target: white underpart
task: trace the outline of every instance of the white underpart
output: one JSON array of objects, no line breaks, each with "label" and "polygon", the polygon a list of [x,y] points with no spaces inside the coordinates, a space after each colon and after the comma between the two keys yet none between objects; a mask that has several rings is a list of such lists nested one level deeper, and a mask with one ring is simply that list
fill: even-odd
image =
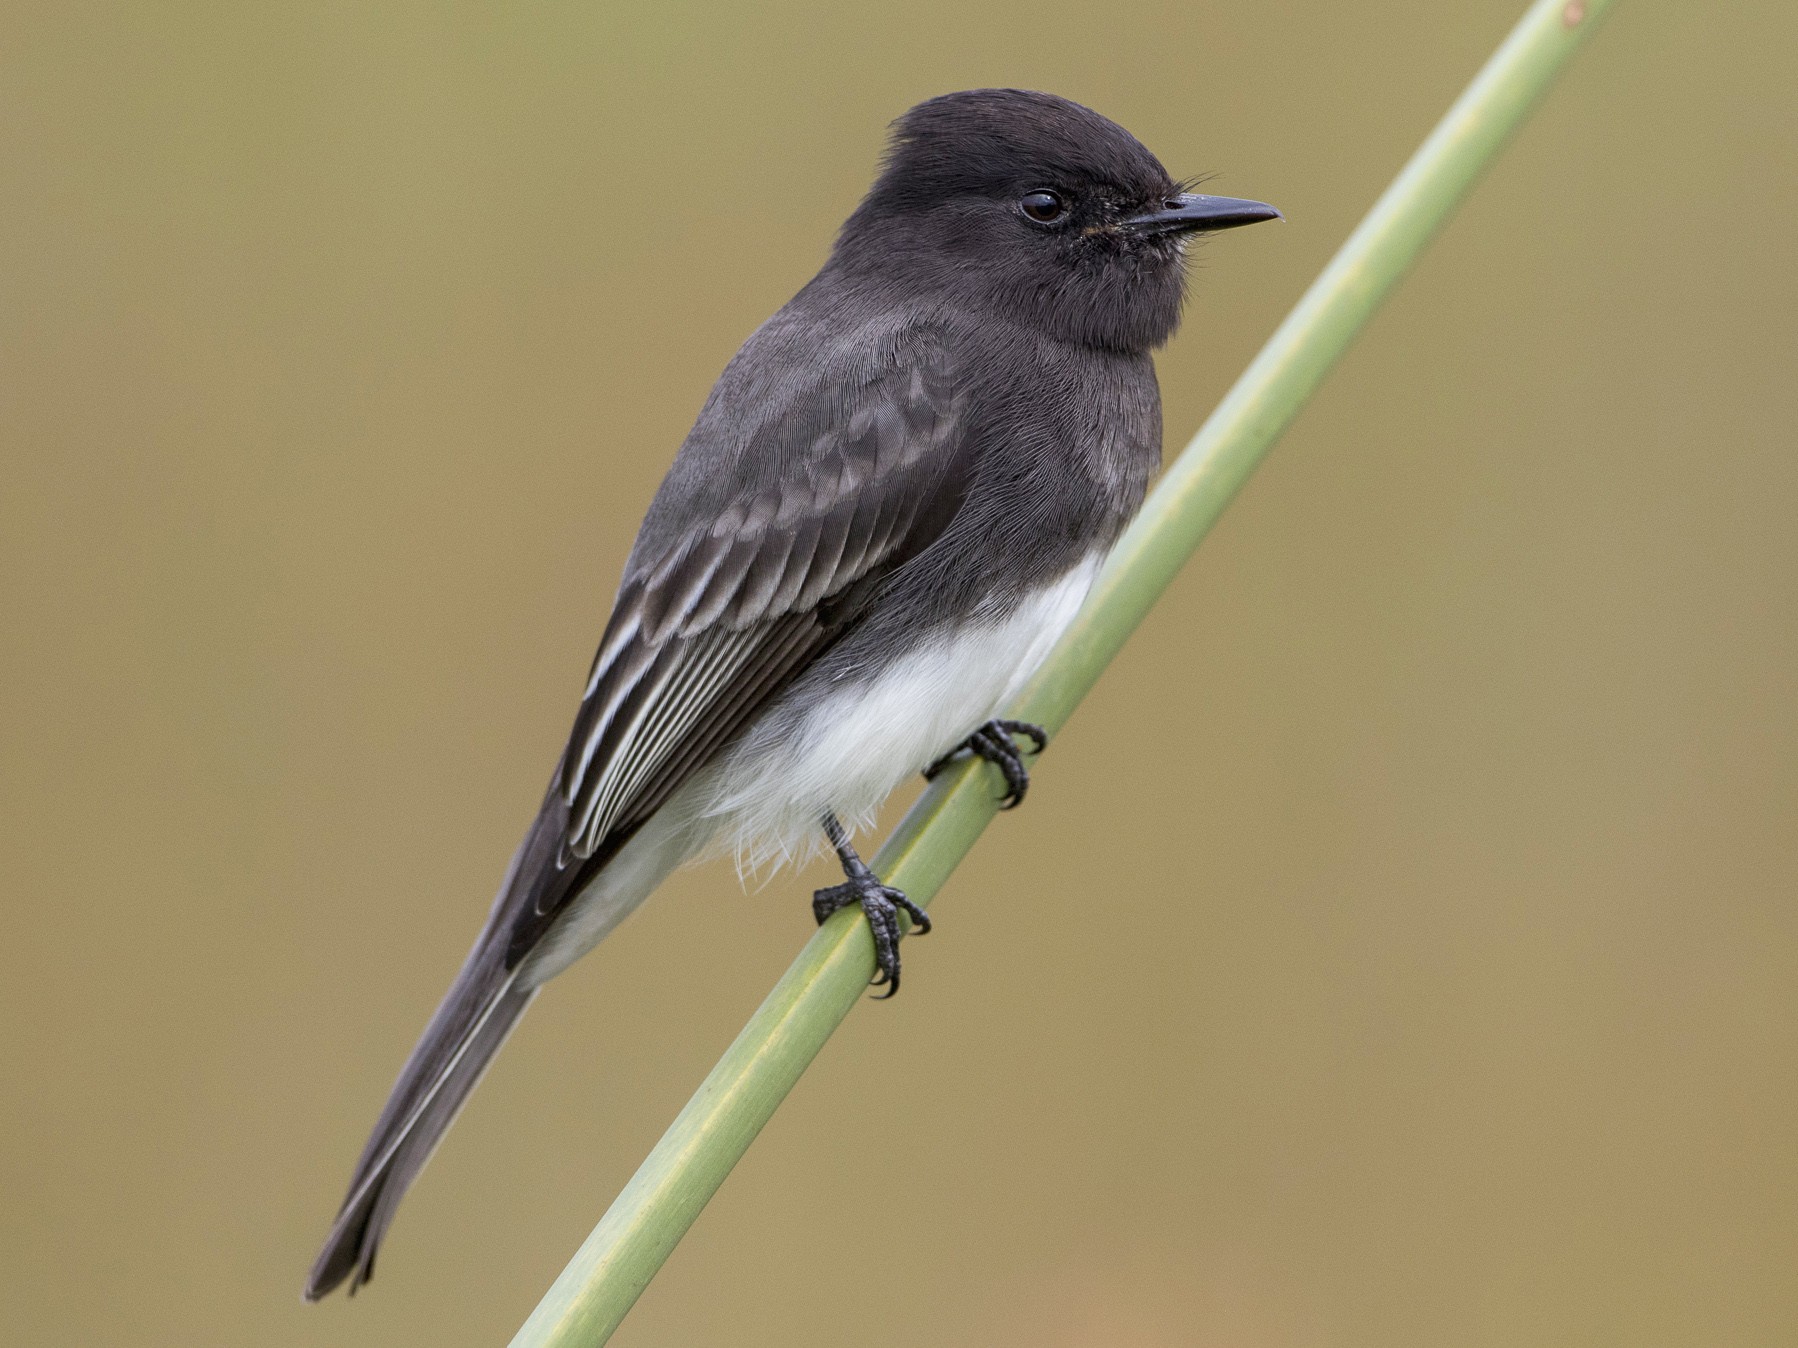
[{"label": "white underpart", "polygon": [[752,872],[809,857],[823,844],[820,821],[824,812],[833,811],[852,832],[866,826],[887,796],[901,783],[955,747],[975,728],[998,713],[1040,664],[1072,619],[1089,590],[1098,565],[1090,560],[1030,597],[1000,619],[947,634],[897,660],[875,678],[846,685],[841,692],[818,702],[795,731],[772,745],[752,734],[721,763],[702,815],[717,822],[711,850],[734,853],[741,871]]},{"label": "white underpart", "polygon": [[852,833],[866,826],[887,796],[901,783],[954,748],[974,729],[1003,710],[1069,625],[1089,591],[1102,559],[1094,556],[991,622],[962,628],[894,661],[873,680],[858,680],[814,705],[795,729],[777,740],[753,733],[677,792],[597,876],[527,960],[520,972],[521,984],[533,987],[560,972],[600,941],[678,865],[696,855],[734,853],[740,872],[753,873],[811,857],[822,845],[821,816],[833,811]]}]

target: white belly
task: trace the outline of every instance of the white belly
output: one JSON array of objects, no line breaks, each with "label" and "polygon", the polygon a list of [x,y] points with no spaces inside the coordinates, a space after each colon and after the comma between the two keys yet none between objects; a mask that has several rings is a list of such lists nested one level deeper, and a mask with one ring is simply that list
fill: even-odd
[{"label": "white belly", "polygon": [[812,709],[795,730],[774,741],[753,734],[679,790],[570,905],[520,969],[521,987],[539,986],[598,943],[682,862],[697,854],[734,853],[741,872],[757,872],[808,857],[823,845],[821,816],[833,811],[853,833],[868,824],[884,799],[901,783],[955,747],[975,728],[997,714],[1041,663],[1083,603],[1102,560],[1095,556],[991,625],[969,628],[894,662],[874,680],[855,683]]},{"label": "white belly", "polygon": [[899,659],[874,679],[855,683],[814,708],[795,730],[773,743],[752,734],[715,769],[701,814],[712,823],[712,850],[734,852],[740,869],[751,872],[811,855],[821,844],[820,820],[825,811],[835,812],[852,832],[866,825],[884,800],[899,784],[955,747],[977,726],[997,715],[1036,669],[1073,618],[1090,589],[1101,559],[1094,557],[1023,602],[1007,616],[988,625],[967,628]]}]

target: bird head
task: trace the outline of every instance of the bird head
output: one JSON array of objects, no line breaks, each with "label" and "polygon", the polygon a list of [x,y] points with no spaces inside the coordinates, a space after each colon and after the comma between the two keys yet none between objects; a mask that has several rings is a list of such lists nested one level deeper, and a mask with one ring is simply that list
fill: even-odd
[{"label": "bird head", "polygon": [[1264,203],[1186,192],[1147,148],[1124,128],[1081,105],[1053,95],[1006,88],[951,93],[919,104],[897,120],[879,178],[842,232],[837,254],[852,266],[877,271],[885,283],[931,287],[1064,340],[1123,350],[1146,350],[1164,343],[1178,324],[1184,292],[1186,245],[1191,236],[1280,217]]}]

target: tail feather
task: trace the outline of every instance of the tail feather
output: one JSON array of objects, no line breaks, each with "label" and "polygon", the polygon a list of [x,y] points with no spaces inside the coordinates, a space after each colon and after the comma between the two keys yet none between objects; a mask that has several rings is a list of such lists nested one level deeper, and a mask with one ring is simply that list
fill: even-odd
[{"label": "tail feather", "polygon": [[377,1247],[406,1190],[421,1171],[469,1095],[537,991],[519,989],[500,963],[478,947],[445,999],[407,1063],[357,1165],[349,1191],[307,1281],[304,1294],[307,1301],[320,1299],[348,1278],[351,1294],[372,1275]]},{"label": "tail feather", "polygon": [[355,1167],[349,1190],[304,1288],[304,1299],[315,1302],[348,1279],[351,1293],[371,1276],[377,1247],[398,1205],[535,994],[536,986],[521,986],[518,969],[508,966],[507,949],[520,911],[530,912],[544,883],[578,885],[585,877],[553,867],[553,858],[566,824],[566,807],[552,787],[534,823],[514,855],[475,945],[406,1063]]}]

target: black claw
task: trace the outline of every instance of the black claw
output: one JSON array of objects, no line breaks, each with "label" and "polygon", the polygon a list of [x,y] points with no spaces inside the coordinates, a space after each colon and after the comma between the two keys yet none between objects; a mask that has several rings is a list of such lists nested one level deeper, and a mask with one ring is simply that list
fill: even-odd
[{"label": "black claw", "polygon": [[975,752],[999,768],[1008,789],[1001,799],[1000,809],[1010,809],[1022,802],[1029,785],[1029,776],[1017,746],[1005,733],[982,730],[969,742],[978,744]]},{"label": "black claw", "polygon": [[861,873],[811,896],[811,912],[820,924],[839,908],[858,907],[868,917],[868,931],[874,935],[874,962],[877,970],[871,987],[885,987],[887,999],[899,989],[899,914],[912,918],[912,934],[921,936],[930,931],[930,917],[900,891],[874,879],[874,872],[861,867]]},{"label": "black claw", "polygon": [[868,921],[875,947],[877,972],[870,985],[887,989],[876,998],[887,999],[897,992],[900,981],[899,943],[903,935],[899,915],[902,911],[912,922],[914,934],[927,934],[932,926],[926,912],[899,889],[882,884],[855,851],[835,815],[825,815],[825,830],[844,868],[845,883],[815,891],[812,912],[820,925],[839,909],[852,905],[860,906]]},{"label": "black claw", "polygon": [[912,923],[912,935],[922,936],[930,933],[932,926],[929,916],[923,909],[913,902],[901,891],[889,887],[885,889],[886,896],[900,909],[904,911]]},{"label": "black claw", "polygon": [[1048,734],[1041,726],[1031,723],[1014,720],[1000,720],[993,723],[1008,736],[1024,735],[1034,742],[1033,754],[1040,754],[1048,745]]},{"label": "black claw", "polygon": [[926,780],[932,779],[953,762],[971,754],[998,766],[1007,789],[1000,799],[1000,809],[1014,809],[1024,798],[1029,786],[1029,774],[1024,762],[1023,751],[1013,737],[1022,736],[1033,742],[1032,754],[1040,754],[1048,743],[1047,731],[1035,724],[1013,720],[991,720],[979,727],[958,747],[925,769]]}]

